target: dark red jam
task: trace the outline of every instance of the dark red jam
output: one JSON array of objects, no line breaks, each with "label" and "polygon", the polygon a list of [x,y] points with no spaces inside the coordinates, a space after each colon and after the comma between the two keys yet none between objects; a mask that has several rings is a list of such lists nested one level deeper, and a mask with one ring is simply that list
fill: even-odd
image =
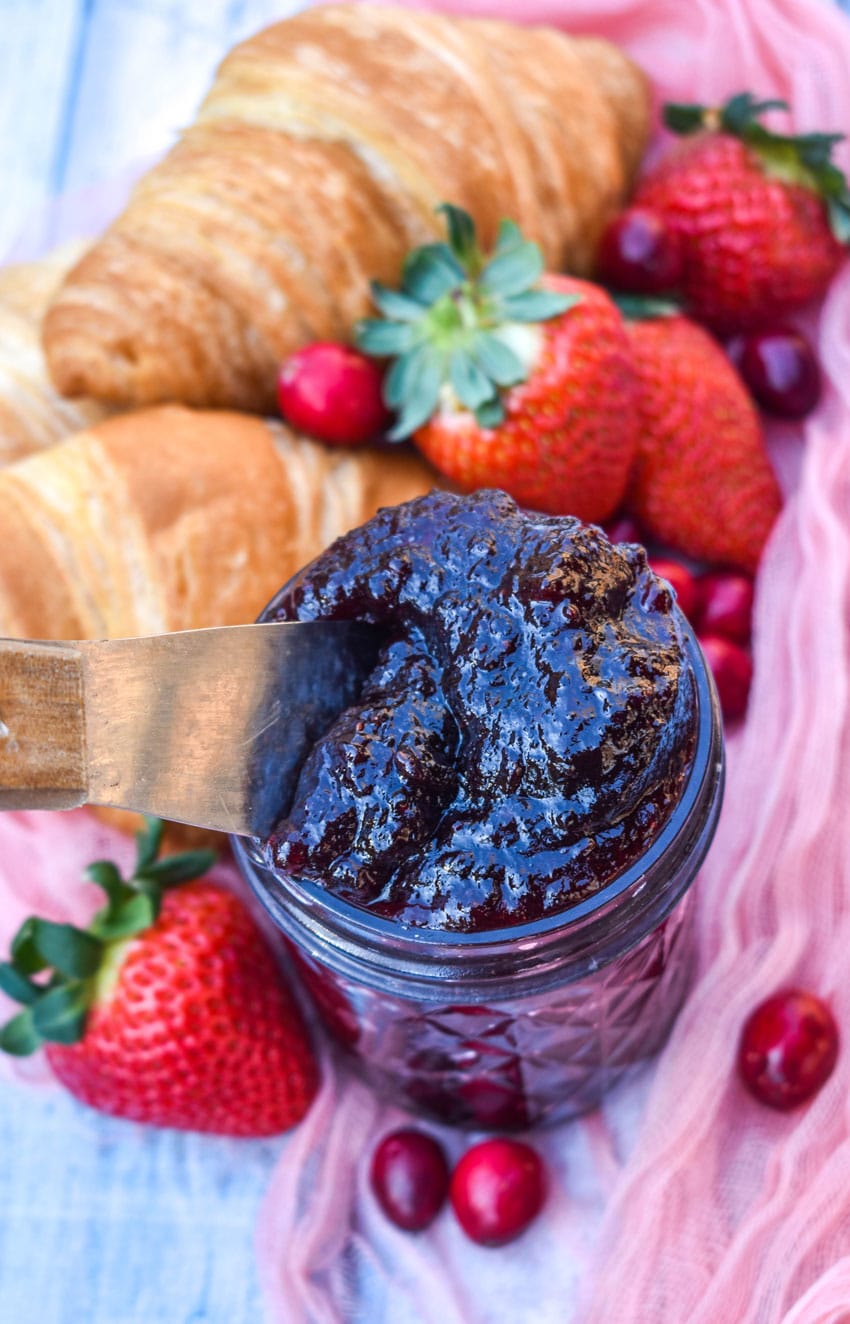
[{"label": "dark red jam", "polygon": [[660,831],[677,802],[693,753],[697,702],[680,621],[669,589],[652,574],[641,547],[610,543],[600,530],[572,519],[523,511],[503,493],[484,490],[466,498],[438,492],[384,511],[337,542],[289,583],[275,603],[276,619],[358,619],[380,625],[387,642],[357,705],[344,711],[303,765],[292,806],[268,844],[275,866],[295,877],[315,881],[351,903],[407,926],[474,933],[524,923],[570,908],[635,862]]}]

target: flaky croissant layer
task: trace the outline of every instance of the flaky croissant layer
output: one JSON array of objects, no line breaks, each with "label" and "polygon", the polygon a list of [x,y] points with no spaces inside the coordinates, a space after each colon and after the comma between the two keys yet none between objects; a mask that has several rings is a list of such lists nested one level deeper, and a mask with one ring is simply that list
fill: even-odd
[{"label": "flaky croissant layer", "polygon": [[335,538],[368,519],[381,506],[402,502],[431,489],[435,476],[422,459],[405,451],[334,450],[296,436],[280,424],[222,411],[195,411],[177,406],[160,406],[119,415],[0,471],[0,636],[64,639],[125,637],[254,621],[276,589]]},{"label": "flaky croissant layer", "polygon": [[354,320],[368,310],[370,279],[395,283],[405,251],[439,231],[435,207],[447,199],[473,214],[485,244],[493,239],[499,220],[509,216],[541,244],[550,267],[587,273],[602,226],[624,200],[649,130],[645,77],[618,49],[599,39],[570,37],[553,30],[359,4],[317,8],[276,24],[235,48],[223,63],[196,120],[165,159],[139,183],[124,214],[73,270],[46,317],[43,339],[51,373],[60,391],[130,406],[166,400],[264,411],[272,405],[276,368],[284,356],[309,340],[348,338]]}]

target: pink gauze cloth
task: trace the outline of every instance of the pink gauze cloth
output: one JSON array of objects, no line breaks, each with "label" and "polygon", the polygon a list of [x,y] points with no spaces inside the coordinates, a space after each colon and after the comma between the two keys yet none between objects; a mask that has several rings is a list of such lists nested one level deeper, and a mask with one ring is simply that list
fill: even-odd
[{"label": "pink gauze cloth", "polygon": [[[269,1318],[277,1324],[747,1324],[833,1324],[850,1320],[850,793],[849,629],[850,613],[850,269],[835,280],[812,331],[829,384],[823,404],[806,426],[771,428],[770,447],[789,499],[762,562],[757,587],[754,684],[746,723],[730,738],[727,792],[719,830],[698,885],[699,972],[670,1041],[654,1067],[622,1087],[593,1115],[533,1137],[551,1176],[546,1212],[520,1241],[496,1252],[465,1241],[448,1211],[418,1238],[396,1231],[381,1216],[368,1189],[368,1163],[375,1140],[403,1118],[329,1063],[316,1106],[288,1143],[271,1179],[256,1235]],[[850,122],[850,23],[819,0],[539,0],[519,6],[449,2],[443,8],[547,23],[610,37],[622,45],[649,71],[658,100],[718,100],[743,89],[789,101],[796,129],[843,130]],[[810,1105],[786,1116],[767,1111],[746,1097],[734,1074],[738,1028],[750,1008],[778,986],[805,985],[830,1000],[847,1042],[832,1079]],[[86,862],[106,855],[128,864],[132,845],[82,812],[66,815],[0,815],[0,949],[27,912],[80,920],[92,910],[96,890],[79,881]],[[44,1083],[48,1069],[37,1059],[0,1068]],[[433,1127],[455,1159],[470,1138]]]}]

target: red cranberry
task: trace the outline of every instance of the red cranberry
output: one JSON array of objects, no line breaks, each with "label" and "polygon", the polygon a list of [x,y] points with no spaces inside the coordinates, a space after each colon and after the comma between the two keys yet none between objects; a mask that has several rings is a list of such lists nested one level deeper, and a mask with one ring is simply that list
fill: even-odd
[{"label": "red cranberry", "polygon": [[680,562],[671,559],[651,557],[650,564],[654,573],[668,582],[675,591],[678,604],[685,616],[692,622],[695,618],[699,603],[699,588],[697,580],[688,568]]},{"label": "red cranberry", "polygon": [[682,254],[677,237],[667,229],[663,220],[657,213],[645,208],[634,207],[624,211],[610,222],[603,233],[597,257],[598,274],[601,281],[620,291],[642,294],[657,294],[674,289],[681,279],[683,268]]},{"label": "red cranberry", "polygon": [[835,1065],[838,1051],[838,1029],[830,1009],[817,997],[804,991],[792,989],[775,994],[755,1009],[743,1026],[738,1053],[739,1071],[746,1086],[759,1101],[781,1110],[790,1109],[812,1097],[828,1079]]},{"label": "red cranberry", "polygon": [[370,1177],[373,1191],[386,1216],[397,1226],[407,1231],[419,1231],[428,1226],[437,1215],[445,1201],[449,1184],[448,1166],[442,1148],[433,1137],[411,1128],[398,1130],[385,1136],[374,1152]]},{"label": "red cranberry", "polygon": [[713,674],[723,716],[730,722],[743,716],[746,709],[753,670],[751,655],[744,647],[718,634],[700,634],[699,639],[704,654]]},{"label": "red cranberry", "polygon": [[382,399],[382,376],[380,368],[372,361],[346,345],[318,341],[293,354],[282,365],[278,379],[278,401],[283,418],[294,428],[320,440],[337,445],[355,445],[371,441],[387,427],[390,418]]},{"label": "red cranberry", "polygon": [[746,575],[733,572],[718,571],[706,573],[699,581],[700,596],[699,629],[707,634],[719,634],[737,643],[748,644],[750,640],[754,594],[753,580]]},{"label": "red cranberry", "polygon": [[524,1142],[500,1138],[485,1141],[471,1147],[457,1164],[451,1178],[450,1197],[454,1211],[464,1231],[474,1241],[485,1246],[499,1246],[513,1240],[525,1230],[541,1209],[545,1196],[545,1182],[542,1162],[536,1152]]},{"label": "red cranberry", "polygon": [[727,347],[727,352],[757,402],[764,410],[781,418],[798,419],[806,416],[817,405],[821,391],[821,376],[818,362],[810,345],[802,333],[791,327],[780,327],[770,331],[762,331],[734,337]]},{"label": "red cranberry", "polygon": [[620,515],[603,526],[607,537],[611,543],[634,543],[643,544],[644,538],[641,529],[635,520],[630,515]]},{"label": "red cranberry", "polygon": [[519,1058],[514,1054],[505,1053],[491,1043],[483,1041],[466,1041],[481,1067],[481,1074],[471,1075],[469,1069],[464,1073],[463,1082],[458,1086],[457,1095],[468,1111],[469,1118],[481,1129],[496,1130],[522,1130],[528,1127],[529,1122],[523,1086],[522,1071]]}]

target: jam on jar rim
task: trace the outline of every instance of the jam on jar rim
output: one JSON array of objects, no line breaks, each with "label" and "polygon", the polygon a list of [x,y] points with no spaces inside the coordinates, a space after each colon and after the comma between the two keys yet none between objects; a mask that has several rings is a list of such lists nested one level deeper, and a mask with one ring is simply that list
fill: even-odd
[{"label": "jam on jar rim", "polygon": [[[311,936],[323,948],[329,946],[344,965],[355,951],[364,961],[358,977],[368,979],[367,968],[379,977],[394,969],[429,982],[452,977],[452,969],[467,966],[469,976],[489,979],[510,952],[518,974],[533,968],[542,975],[545,962],[543,949],[557,944],[560,965],[571,951],[580,959],[586,952],[588,969],[599,963],[593,953],[602,929],[605,962],[629,949],[664,919],[690,884],[707,851],[719,811],[723,773],[720,718],[713,683],[692,630],[681,616],[686,651],[696,686],[696,742],[679,800],[657,836],[637,861],[582,901],[530,922],[490,930],[457,932],[405,926],[349,903],[313,881],[287,876],[270,864],[260,841],[233,839],[235,854],[261,903],[283,929],[296,928],[299,943]],[[663,860],[664,877],[657,876]]]}]

